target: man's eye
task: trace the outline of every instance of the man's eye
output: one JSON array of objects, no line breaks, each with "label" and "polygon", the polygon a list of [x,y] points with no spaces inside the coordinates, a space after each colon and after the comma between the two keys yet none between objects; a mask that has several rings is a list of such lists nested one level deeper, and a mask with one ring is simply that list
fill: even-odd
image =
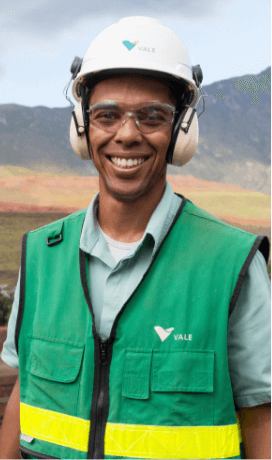
[{"label": "man's eye", "polygon": [[114,111],[110,111],[106,110],[108,111],[97,111],[93,116],[95,117],[93,118],[102,122],[113,121],[117,120],[119,117],[118,112]]},{"label": "man's eye", "polygon": [[159,120],[163,119],[163,117],[161,113],[155,112],[150,113],[148,115],[148,119],[153,120]]},{"label": "man's eye", "polygon": [[151,120],[164,120],[166,119],[168,114],[163,110],[159,109],[145,108],[139,112],[140,117],[145,118]]},{"label": "man's eye", "polygon": [[142,112],[139,117],[140,119],[141,120],[147,122],[158,122],[165,121],[166,117],[164,113],[162,111],[154,110],[145,110],[147,111],[142,111]]}]

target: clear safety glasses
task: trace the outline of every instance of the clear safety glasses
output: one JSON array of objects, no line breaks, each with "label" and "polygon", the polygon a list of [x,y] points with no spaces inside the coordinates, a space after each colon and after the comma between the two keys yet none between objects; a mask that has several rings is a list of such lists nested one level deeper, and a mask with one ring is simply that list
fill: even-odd
[{"label": "clear safety glasses", "polygon": [[175,114],[175,106],[157,101],[148,101],[142,104],[136,105],[133,107],[128,107],[128,105],[115,100],[104,100],[91,105],[88,111],[90,124],[98,128],[107,132],[113,133],[117,132],[126,121],[129,116],[134,118],[136,124],[139,130],[144,133],[151,133],[156,131],[165,129],[173,123]]}]

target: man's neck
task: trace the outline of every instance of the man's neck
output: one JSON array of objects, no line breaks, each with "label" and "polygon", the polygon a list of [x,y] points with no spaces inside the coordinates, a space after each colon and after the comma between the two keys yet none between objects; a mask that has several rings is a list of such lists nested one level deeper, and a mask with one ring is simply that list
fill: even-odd
[{"label": "man's neck", "polygon": [[150,194],[148,197],[144,195],[134,200],[121,200],[100,190],[98,216],[98,221],[101,228],[109,237],[117,241],[132,243],[140,240],[144,234],[145,230],[150,219],[161,199],[164,193],[165,188],[158,193]]}]

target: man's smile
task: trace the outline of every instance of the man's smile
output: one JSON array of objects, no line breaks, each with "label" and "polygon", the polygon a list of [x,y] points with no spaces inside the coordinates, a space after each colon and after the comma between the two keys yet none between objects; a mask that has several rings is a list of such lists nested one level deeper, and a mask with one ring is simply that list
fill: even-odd
[{"label": "man's smile", "polygon": [[148,156],[142,157],[126,157],[126,158],[118,156],[107,156],[108,161],[109,160],[113,163],[118,167],[124,169],[130,169],[140,165],[144,163],[149,158]]}]

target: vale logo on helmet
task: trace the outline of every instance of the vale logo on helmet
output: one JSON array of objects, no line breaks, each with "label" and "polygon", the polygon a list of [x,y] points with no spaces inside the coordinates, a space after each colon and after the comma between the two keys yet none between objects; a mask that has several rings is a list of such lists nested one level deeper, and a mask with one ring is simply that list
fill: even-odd
[{"label": "vale logo on helmet", "polygon": [[[130,42],[129,40],[125,40],[122,42],[128,50],[129,51],[130,51],[140,42],[138,41]],[[143,51],[155,53],[156,52],[155,48],[152,48],[143,46],[139,46],[136,48],[140,51]]]}]

